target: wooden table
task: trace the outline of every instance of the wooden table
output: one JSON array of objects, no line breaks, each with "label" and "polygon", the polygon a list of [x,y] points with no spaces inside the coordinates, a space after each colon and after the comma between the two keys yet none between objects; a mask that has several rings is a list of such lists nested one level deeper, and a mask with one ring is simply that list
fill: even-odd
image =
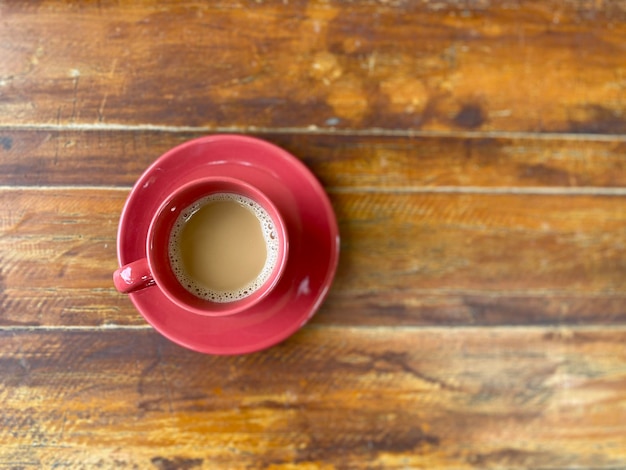
[{"label": "wooden table", "polygon": [[[0,2],[0,468],[311,469],[626,468],[626,1],[454,1],[223,0],[216,2]],[[336,210],[342,237],[340,267],[330,295],[312,321],[291,339],[264,352],[238,357],[212,357],[188,351],[159,336],[112,285],[111,274],[116,267],[116,231],[121,208],[136,178],[164,151],[191,138],[223,131],[256,135],[286,148],[301,159],[323,183]]]}]

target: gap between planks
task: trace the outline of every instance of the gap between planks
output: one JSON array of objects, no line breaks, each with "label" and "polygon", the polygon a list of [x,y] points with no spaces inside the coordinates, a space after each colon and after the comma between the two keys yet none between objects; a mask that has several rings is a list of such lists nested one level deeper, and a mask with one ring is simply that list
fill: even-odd
[{"label": "gap between planks", "polygon": [[[303,326],[302,330],[330,330],[374,332],[445,332],[463,330],[476,330],[530,332],[552,331],[577,332],[621,332],[626,333],[626,324],[596,325],[561,325],[557,324],[535,325],[502,324],[496,325],[450,325],[444,326],[426,325],[422,326],[416,325],[400,325],[396,326],[384,325],[339,325],[310,324]],[[106,324],[102,325],[79,326],[75,325],[65,326],[60,325],[42,326],[23,326],[19,325],[11,326],[0,326],[0,332],[13,332],[17,333],[32,332],[92,331],[97,332],[130,330],[131,331],[157,331],[150,325],[128,325]]]},{"label": "gap between planks", "polygon": [[381,136],[417,138],[422,137],[443,137],[473,139],[498,138],[540,140],[600,141],[621,141],[626,142],[626,134],[565,133],[553,132],[509,131],[436,131],[413,129],[388,129],[380,128],[358,129],[344,129],[329,127],[319,127],[315,125],[304,127],[290,127],[220,126],[216,127],[196,126],[177,126],[142,124],[131,125],[121,124],[84,123],[80,124],[47,124],[26,123],[22,124],[10,124],[0,125],[0,130],[15,131],[123,131],[131,132],[154,131],[169,133],[201,133],[214,134],[219,133],[250,134],[330,135],[347,136]]},{"label": "gap between planks", "polygon": [[[419,186],[387,186],[383,187],[371,186],[356,186],[354,187],[330,187],[326,188],[327,193],[348,194],[370,193],[385,194],[462,194],[495,195],[529,195],[552,196],[606,196],[621,197],[626,196],[626,187],[491,187],[469,186],[435,186],[431,187]],[[131,191],[132,186],[80,185],[48,185],[44,186],[14,185],[0,185],[0,191],[29,191],[33,190],[42,191],[114,191],[127,192]]]}]

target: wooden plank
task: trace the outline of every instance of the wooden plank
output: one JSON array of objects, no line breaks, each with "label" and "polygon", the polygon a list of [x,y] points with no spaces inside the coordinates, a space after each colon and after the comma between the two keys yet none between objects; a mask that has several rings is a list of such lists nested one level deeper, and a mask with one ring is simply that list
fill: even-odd
[{"label": "wooden plank", "polygon": [[126,192],[115,190],[36,189],[32,190],[6,189],[0,192],[0,323],[17,325],[32,324],[100,324],[137,321],[127,299],[119,297],[112,288],[112,273],[116,266],[116,231]]},{"label": "wooden plank", "polygon": [[227,1],[212,3],[169,1],[155,2],[13,2],[2,5],[0,32],[0,124],[23,125],[38,124],[63,125],[102,124],[222,127],[309,128],[465,130],[549,131],[583,133],[625,133],[626,3],[622,0],[607,2],[573,1],[485,2],[331,2],[295,0],[286,5],[280,0],[263,2]]},{"label": "wooden plank", "polygon": [[272,350],[243,357],[210,357],[183,350],[148,330],[64,331],[0,330],[0,361],[3,373],[0,415],[0,467],[194,468],[273,469],[302,468],[344,469],[403,468],[489,469],[494,468],[623,468],[626,464],[626,331],[585,329],[380,329],[309,327]]},{"label": "wooden plank", "polygon": [[[432,136],[428,137],[298,134],[269,133],[258,136],[285,148],[304,161],[319,179],[329,188],[439,188],[444,187],[533,188],[626,187],[626,139],[618,136],[596,140],[571,138],[505,137]],[[183,132],[99,130],[84,131],[62,130],[19,130],[0,127],[0,185],[132,185],[143,171],[158,157],[174,146],[206,134],[202,132]]]},{"label": "wooden plank", "polygon": [[[342,241],[339,269],[330,297],[314,321],[333,324],[431,325],[506,324],[608,324],[626,321],[624,280],[626,276],[623,236],[626,225],[625,197],[621,196],[582,196],[498,194],[382,193],[356,193],[332,192],[331,197],[338,216]],[[113,291],[111,273],[117,267],[115,249],[117,224],[127,190],[66,188],[1,189],[0,196],[0,323],[6,325],[71,325],[144,324],[127,300]]]}]

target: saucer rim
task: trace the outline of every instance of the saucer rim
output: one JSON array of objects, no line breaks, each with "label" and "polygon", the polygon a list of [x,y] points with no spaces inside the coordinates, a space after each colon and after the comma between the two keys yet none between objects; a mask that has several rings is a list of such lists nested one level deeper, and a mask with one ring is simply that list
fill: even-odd
[{"label": "saucer rim", "polygon": [[[327,297],[336,274],[339,259],[340,245],[340,235],[336,215],[327,193],[320,182],[307,166],[296,157],[284,149],[268,141],[255,137],[236,134],[213,134],[192,139],[175,146],[160,156],[143,172],[134,185],[124,205],[118,229],[117,258],[121,266],[124,255],[124,233],[130,219],[126,211],[141,198],[139,189],[164,162],[188,147],[206,143],[231,141],[235,143],[244,142],[251,145],[264,147],[290,165],[291,171],[300,175],[309,182],[315,195],[315,199],[323,211],[328,225],[329,248],[324,272],[323,281],[312,295],[312,302],[306,308],[301,307],[303,314],[297,316],[286,326],[277,330],[265,340],[236,346],[210,343],[199,344],[181,337],[156,324],[150,313],[143,313],[148,307],[143,304],[141,291],[129,295],[131,301],[144,320],[158,332],[176,344],[197,352],[214,355],[239,355],[261,351],[280,343],[288,338],[305,325],[315,314]],[[272,169],[275,165],[259,165],[260,169],[265,171],[295,199],[299,197]],[[168,305],[167,309],[184,310],[162,294],[163,299]],[[208,324],[217,321],[220,317],[203,316],[202,323]],[[290,287],[280,299],[292,297],[298,292]],[[230,333],[244,330],[242,326],[232,329]],[[281,307],[272,316],[280,314],[286,307]],[[233,159],[230,164],[242,164],[238,159]],[[278,280],[277,287],[282,282],[289,282],[287,279]],[[301,218],[300,222],[305,226],[308,220]],[[139,235],[145,240],[148,232]],[[248,314],[244,311],[236,315]],[[256,316],[261,316],[261,312],[256,312]],[[204,162],[211,162],[210,157]],[[247,313],[254,316],[255,312]],[[184,181],[184,175],[179,178]],[[253,183],[242,179],[249,184]],[[279,206],[278,202],[272,201]],[[166,316],[172,315],[168,312]]]}]

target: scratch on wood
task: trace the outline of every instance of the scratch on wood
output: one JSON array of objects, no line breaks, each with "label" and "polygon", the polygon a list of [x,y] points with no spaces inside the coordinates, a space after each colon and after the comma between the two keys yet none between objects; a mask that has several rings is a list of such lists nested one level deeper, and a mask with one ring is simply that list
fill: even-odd
[{"label": "scratch on wood", "polygon": [[104,119],[104,110],[108,96],[108,92],[107,91],[104,95],[99,107],[98,112],[98,121],[103,123]]},{"label": "scratch on wood", "polygon": [[80,76],[80,72],[78,70],[74,69],[71,72],[71,74],[74,78],[73,99],[72,110],[71,119],[70,117],[71,122],[75,122],[77,117],[76,113],[77,103],[77,91],[79,83]]},{"label": "scratch on wood", "polygon": [[[56,166],[58,165],[59,152],[60,140],[59,135],[55,136],[55,151],[53,161],[53,165]],[[57,126],[60,126],[62,108],[60,105],[57,110],[57,117],[56,115]]]}]

